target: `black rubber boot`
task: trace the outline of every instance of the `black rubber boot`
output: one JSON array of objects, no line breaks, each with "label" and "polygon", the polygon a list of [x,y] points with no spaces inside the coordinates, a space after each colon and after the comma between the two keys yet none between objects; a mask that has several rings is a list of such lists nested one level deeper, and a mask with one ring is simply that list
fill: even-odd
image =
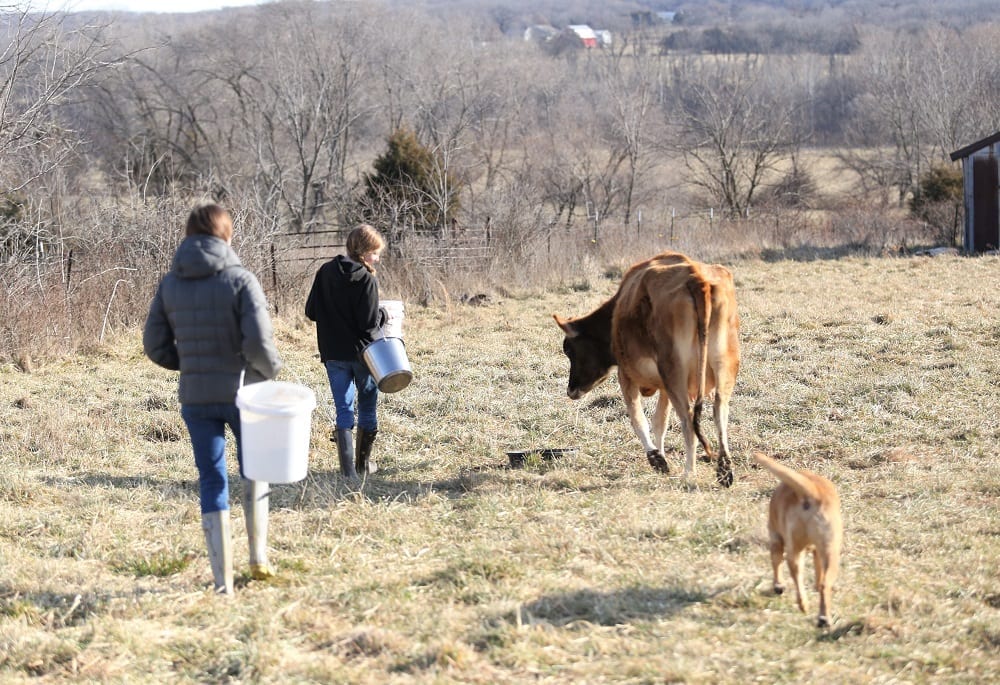
[{"label": "black rubber boot", "polygon": [[367,430],[359,427],[357,430],[356,451],[356,469],[357,473],[367,475],[373,474],[377,472],[377,465],[374,459],[371,458],[372,447],[377,435],[378,430]]},{"label": "black rubber boot", "polygon": [[355,468],[355,456],[351,429],[342,429],[338,428],[336,431],[336,440],[340,464],[343,477],[350,482],[358,482],[359,478]]}]

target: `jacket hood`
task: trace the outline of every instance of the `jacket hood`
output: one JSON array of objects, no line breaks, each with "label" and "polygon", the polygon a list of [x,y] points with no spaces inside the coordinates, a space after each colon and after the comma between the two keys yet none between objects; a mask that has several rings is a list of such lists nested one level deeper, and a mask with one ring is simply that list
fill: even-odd
[{"label": "jacket hood", "polygon": [[194,235],[184,239],[178,248],[172,263],[172,270],[178,277],[186,279],[197,279],[209,277],[229,267],[242,265],[240,260],[229,244],[217,237],[205,235]]},{"label": "jacket hood", "polygon": [[369,274],[366,268],[361,264],[352,260],[344,255],[338,255],[333,259],[337,267],[337,271],[344,280],[350,282],[359,282],[366,278]]}]

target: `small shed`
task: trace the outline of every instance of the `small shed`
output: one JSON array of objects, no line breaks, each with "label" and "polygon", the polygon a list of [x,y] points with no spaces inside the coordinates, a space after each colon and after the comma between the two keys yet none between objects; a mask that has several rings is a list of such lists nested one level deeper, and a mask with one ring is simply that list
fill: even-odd
[{"label": "small shed", "polygon": [[949,154],[952,161],[961,160],[963,173],[963,189],[965,214],[964,235],[964,245],[967,252],[979,253],[1000,249],[1000,131]]}]

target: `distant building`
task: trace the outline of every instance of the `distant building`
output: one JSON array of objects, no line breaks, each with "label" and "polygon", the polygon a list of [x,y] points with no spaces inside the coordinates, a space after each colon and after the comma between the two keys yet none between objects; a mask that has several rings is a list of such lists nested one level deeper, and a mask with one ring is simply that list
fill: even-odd
[{"label": "distant building", "polygon": [[524,32],[524,41],[544,42],[552,39],[560,32],[551,25],[543,25],[540,24],[527,27]]},{"label": "distant building", "polygon": [[597,39],[598,44],[602,47],[611,47],[612,43],[612,33],[608,30],[595,30],[594,32]]},{"label": "distant building", "polygon": [[979,253],[1000,249],[1000,161],[1000,131],[951,153],[951,161],[961,160],[963,173],[964,203],[965,210],[964,245],[966,252]]},{"label": "distant building", "polygon": [[570,25],[566,28],[571,32],[574,33],[586,48],[594,48],[598,47],[598,39],[594,30],[587,25]]}]

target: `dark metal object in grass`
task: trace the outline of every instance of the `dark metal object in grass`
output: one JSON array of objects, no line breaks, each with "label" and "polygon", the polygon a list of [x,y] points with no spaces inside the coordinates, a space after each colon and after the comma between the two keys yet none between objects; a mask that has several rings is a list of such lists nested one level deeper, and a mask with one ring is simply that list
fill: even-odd
[{"label": "dark metal object in grass", "polygon": [[574,453],[579,449],[573,446],[568,448],[545,448],[511,451],[506,452],[509,459],[509,464],[510,468],[523,468],[529,464],[538,463],[542,461],[551,461],[555,458]]}]

